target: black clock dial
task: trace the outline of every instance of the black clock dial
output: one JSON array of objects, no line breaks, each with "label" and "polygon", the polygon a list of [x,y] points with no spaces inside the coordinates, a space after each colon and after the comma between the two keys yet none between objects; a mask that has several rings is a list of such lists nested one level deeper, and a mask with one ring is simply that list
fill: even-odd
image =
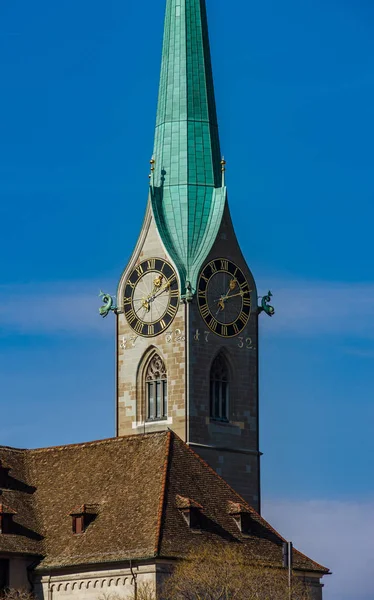
[{"label": "black clock dial", "polygon": [[205,266],[200,276],[198,286],[198,302],[200,313],[206,324],[214,333],[223,337],[234,337],[243,331],[249,320],[251,308],[251,289],[241,269],[231,261],[224,259],[215,259]]},{"label": "black clock dial", "polygon": [[124,310],[129,326],[139,335],[145,337],[155,337],[167,329],[173,320],[177,312],[179,304],[179,293],[178,282],[175,270],[167,261],[157,258],[152,258],[143,261],[134,268],[125,286]]}]

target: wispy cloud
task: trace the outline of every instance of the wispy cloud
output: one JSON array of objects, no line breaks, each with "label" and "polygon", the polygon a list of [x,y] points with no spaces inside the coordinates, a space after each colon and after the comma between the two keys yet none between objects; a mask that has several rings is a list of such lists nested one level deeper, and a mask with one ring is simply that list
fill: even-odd
[{"label": "wispy cloud", "polygon": [[[353,336],[374,339],[374,283],[335,283],[327,282],[288,281],[276,282],[272,285],[273,303],[276,309],[276,314],[271,321],[264,318],[262,323],[265,331],[269,331],[273,333],[308,336],[313,336],[323,334]],[[260,289],[264,289],[263,285]]]},{"label": "wispy cloud", "polygon": [[[270,278],[273,282],[272,289],[274,294],[273,301],[277,313],[271,320],[263,316],[261,323],[263,332],[273,335],[309,336],[326,335],[340,335],[374,340],[374,284],[359,284],[297,281],[293,280],[280,282]],[[102,286],[111,293],[115,292],[116,281],[101,285],[95,281],[73,281],[68,283],[54,282],[47,284],[38,283],[12,286],[0,286],[0,332],[18,334],[40,334],[44,335],[63,334],[85,335],[93,333],[112,334],[112,328],[107,320],[101,319],[98,313],[100,302],[97,294]],[[372,353],[370,348],[364,352]],[[266,289],[261,284],[260,289]]]},{"label": "wispy cloud", "polygon": [[263,514],[286,538],[292,541],[297,548],[318,562],[330,568],[333,575],[324,578],[325,587],[324,600],[373,600],[372,561],[374,554],[374,502],[314,501],[272,500],[264,503]]},{"label": "wispy cloud", "polygon": [[74,282],[42,284],[38,283],[12,286],[0,286],[0,333],[6,334],[67,335],[113,334],[113,328],[108,319],[104,320],[100,317],[98,310],[101,301],[98,296],[100,286],[97,282],[78,281]]}]

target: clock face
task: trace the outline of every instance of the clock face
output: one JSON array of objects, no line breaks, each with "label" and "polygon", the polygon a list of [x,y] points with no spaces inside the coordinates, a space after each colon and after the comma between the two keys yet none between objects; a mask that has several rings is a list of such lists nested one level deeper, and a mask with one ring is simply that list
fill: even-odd
[{"label": "clock face", "polygon": [[164,332],[173,320],[177,312],[179,304],[179,292],[177,276],[172,266],[164,260],[156,258],[152,258],[144,261],[134,268],[125,286],[124,309],[126,318],[131,328],[139,335],[145,337],[152,337]]},{"label": "clock face", "polygon": [[198,286],[198,302],[200,313],[209,329],[218,335],[224,337],[233,337],[241,333],[248,323],[251,309],[251,289],[241,269],[232,262],[226,259],[216,259],[207,264],[200,275]]}]

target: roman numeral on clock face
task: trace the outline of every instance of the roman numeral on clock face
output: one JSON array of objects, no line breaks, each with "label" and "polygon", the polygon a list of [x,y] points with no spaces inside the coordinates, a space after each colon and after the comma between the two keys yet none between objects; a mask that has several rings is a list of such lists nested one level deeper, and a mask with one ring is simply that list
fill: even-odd
[{"label": "roman numeral on clock face", "polygon": [[134,322],[137,318],[133,309],[131,309],[127,312],[126,313],[126,317],[130,325]]},{"label": "roman numeral on clock face", "polygon": [[201,314],[203,318],[204,319],[205,319],[209,316],[210,312],[209,308],[207,304],[206,304],[202,306],[201,305],[200,310]]},{"label": "roman numeral on clock face", "polygon": [[178,310],[180,293],[176,271],[168,261],[158,258],[147,258],[135,266],[126,283],[124,292],[123,307],[127,322],[133,331],[138,335],[144,337],[153,337],[163,333],[172,322]]},{"label": "roman numeral on clock face", "polygon": [[239,266],[227,258],[217,258],[207,263],[201,272],[198,282],[197,297],[200,314],[208,328],[214,333],[222,337],[234,337],[242,333],[249,320],[251,307],[250,287],[245,275]]},{"label": "roman numeral on clock face", "polygon": [[210,329],[214,332],[216,332],[217,331],[218,323],[214,318],[210,321]]},{"label": "roman numeral on clock face", "polygon": [[142,265],[139,265],[136,269],[136,274],[137,272],[138,277],[141,277],[142,274],[143,276],[144,270],[143,268]]},{"label": "roman numeral on clock face", "polygon": [[169,305],[167,309],[166,314],[167,314],[172,317],[174,317],[175,312],[175,308],[174,307]]},{"label": "roman numeral on clock face", "polygon": [[133,326],[134,330],[138,333],[141,334],[143,330],[143,323],[141,321],[137,321],[134,327]]}]

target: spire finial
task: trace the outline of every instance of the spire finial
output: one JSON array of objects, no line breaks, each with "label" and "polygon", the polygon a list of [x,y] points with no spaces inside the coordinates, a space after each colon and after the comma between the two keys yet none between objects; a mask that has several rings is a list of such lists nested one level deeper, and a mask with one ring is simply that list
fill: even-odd
[{"label": "spire finial", "polygon": [[227,164],[225,159],[223,155],[222,157],[221,163],[222,181],[222,187],[225,187],[225,180],[226,164]]},{"label": "spire finial", "polygon": [[149,177],[152,187],[154,184],[154,178],[155,164],[155,160],[153,156],[152,155],[152,159],[150,161],[150,166],[151,164]]}]

